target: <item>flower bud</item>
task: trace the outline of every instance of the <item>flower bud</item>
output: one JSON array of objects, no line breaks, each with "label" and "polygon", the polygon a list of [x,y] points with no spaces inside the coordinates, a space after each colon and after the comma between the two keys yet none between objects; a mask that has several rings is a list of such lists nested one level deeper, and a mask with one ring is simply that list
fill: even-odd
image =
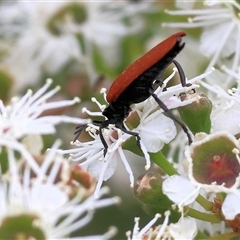
[{"label": "flower bud", "polygon": [[[210,116],[212,109],[212,102],[203,94],[199,94],[201,95],[197,95],[198,99],[190,104],[183,106],[178,108],[178,111],[181,117],[184,122],[193,133],[194,134],[201,132],[210,133],[211,127],[211,123]],[[182,101],[186,101],[189,97],[196,97],[196,94],[187,95],[183,93],[180,97]]]},{"label": "flower bud", "polygon": [[20,215],[8,217],[2,219],[0,229],[0,239],[20,239],[24,240],[31,239],[42,239],[42,240],[46,239],[46,237],[43,230],[42,229],[38,227],[37,222],[41,220],[36,217],[36,216],[28,214],[20,214]]},{"label": "flower bud", "polygon": [[155,205],[159,203],[159,199],[162,194],[162,183],[163,181],[160,175],[156,173],[150,172],[140,176],[139,177],[136,184],[134,188],[134,193],[135,195],[142,203],[151,204]]},{"label": "flower bud", "polygon": [[172,210],[172,203],[164,193],[163,195],[162,188],[162,184],[163,180],[161,176],[156,173],[150,172],[140,176],[139,177],[136,184],[134,188],[134,193],[136,198],[144,204],[144,209],[149,213],[154,214],[158,213],[163,214],[166,210],[170,210],[171,212],[170,219],[174,222],[175,222],[179,219],[180,215],[178,212]]},{"label": "flower bud", "polygon": [[96,180],[91,174],[91,173],[85,170],[78,165],[72,165],[70,168],[70,175],[67,184],[69,188],[70,198],[72,198],[80,191],[83,198],[86,198],[92,194],[93,194],[94,191],[96,186]]}]

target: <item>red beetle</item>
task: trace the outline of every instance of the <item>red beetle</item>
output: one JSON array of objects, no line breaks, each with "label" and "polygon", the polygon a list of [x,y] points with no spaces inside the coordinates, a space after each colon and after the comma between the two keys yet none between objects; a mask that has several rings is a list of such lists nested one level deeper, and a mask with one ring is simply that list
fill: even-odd
[{"label": "red beetle", "polygon": [[[182,122],[175,118],[171,112],[161,100],[157,96],[154,92],[157,87],[162,83],[160,78],[165,70],[172,62],[175,63],[180,72],[182,84],[185,84],[185,77],[183,71],[181,71],[180,65],[173,60],[183,48],[186,43],[182,43],[182,37],[186,35],[184,32],[178,32],[168,38],[157,45],[133,63],[122,72],[119,77],[115,80],[110,88],[106,98],[109,104],[109,106],[103,111],[102,115],[108,118],[104,121],[93,121],[93,123],[99,126],[99,132],[100,138],[104,146],[104,155],[106,154],[108,146],[103,136],[102,131],[103,128],[107,128],[109,124],[113,124],[124,132],[131,135],[136,136],[138,145],[140,148],[140,137],[138,133],[126,129],[123,123],[131,111],[130,105],[142,102],[151,96],[154,98],[159,105],[167,114],[167,116],[171,118],[175,121],[180,124],[184,131],[188,135],[189,144],[192,142],[191,137],[186,126]],[[75,134],[77,134],[75,140],[78,138],[84,126],[78,126]]]}]

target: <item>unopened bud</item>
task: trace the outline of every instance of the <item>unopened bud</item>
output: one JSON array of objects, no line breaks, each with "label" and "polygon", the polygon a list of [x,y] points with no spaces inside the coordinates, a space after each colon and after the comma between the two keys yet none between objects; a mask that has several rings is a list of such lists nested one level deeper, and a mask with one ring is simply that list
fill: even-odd
[{"label": "unopened bud", "polygon": [[137,198],[143,203],[152,204],[157,204],[155,203],[159,202],[159,197],[162,193],[162,183],[163,181],[160,175],[156,173],[149,172],[144,175],[139,176],[139,177],[136,184],[134,188],[134,193]]},{"label": "unopened bud", "polygon": [[[194,134],[201,132],[210,133],[211,127],[211,123],[210,116],[212,109],[212,103],[204,94],[200,94],[197,101],[191,102],[193,103],[178,108],[178,111],[181,117],[184,122],[193,133]],[[180,96],[180,97],[182,101],[186,100],[189,96],[194,97],[196,97],[196,94],[192,94],[188,96],[185,94]]]},{"label": "unopened bud", "polygon": [[[137,198],[143,203],[144,208],[148,213],[152,214],[159,213],[163,214],[166,210],[171,210],[172,208],[172,203],[164,193],[163,195],[162,188],[162,184],[163,180],[161,176],[159,174],[150,172],[143,175],[141,175],[138,179],[136,184],[134,188],[134,193]],[[173,222],[177,221],[180,216],[178,212],[172,210],[171,213],[171,217],[170,217]]]},{"label": "unopened bud", "polygon": [[72,165],[70,169],[70,177],[68,183],[72,190],[72,194],[70,195],[74,195],[74,188],[79,189],[80,186],[82,190],[82,195],[84,191],[86,197],[92,194],[93,193],[96,186],[96,179],[87,171],[83,169],[78,165]]}]

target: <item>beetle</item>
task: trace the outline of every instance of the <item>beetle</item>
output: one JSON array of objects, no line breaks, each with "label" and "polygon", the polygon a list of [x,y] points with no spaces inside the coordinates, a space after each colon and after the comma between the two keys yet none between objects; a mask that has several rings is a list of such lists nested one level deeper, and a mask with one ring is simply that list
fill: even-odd
[{"label": "beetle", "polygon": [[[104,147],[104,155],[107,153],[108,146],[103,136],[102,130],[108,127],[109,124],[114,124],[116,128],[118,128],[126,133],[136,137],[138,146],[140,147],[140,138],[139,133],[128,130],[124,125],[124,121],[128,116],[131,111],[131,104],[134,104],[142,102],[151,96],[152,96],[161,108],[165,111],[166,115],[178,123],[182,127],[188,138],[189,144],[191,144],[192,140],[187,127],[181,121],[176,118],[162,101],[158,97],[154,92],[158,86],[162,85],[161,77],[167,67],[173,62],[179,70],[179,72],[182,84],[185,84],[185,76],[179,64],[174,59],[181,51],[184,47],[185,43],[182,42],[182,38],[186,35],[183,31],[174,34],[158,44],[144,55],[138,59],[123,71],[116,79],[111,86],[106,96],[107,102],[110,104],[103,110],[102,115],[106,117],[108,120],[100,121],[93,121],[93,124],[99,126],[99,135]],[[77,126],[76,136],[74,141],[78,138],[82,130],[85,126]]]}]

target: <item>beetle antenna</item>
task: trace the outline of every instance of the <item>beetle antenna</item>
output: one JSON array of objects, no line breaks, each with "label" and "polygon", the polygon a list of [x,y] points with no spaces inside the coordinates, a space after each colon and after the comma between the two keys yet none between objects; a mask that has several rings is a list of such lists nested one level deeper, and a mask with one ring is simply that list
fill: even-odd
[{"label": "beetle antenna", "polygon": [[85,125],[79,125],[75,128],[76,130],[74,133],[74,135],[76,135],[73,141],[74,142],[78,139],[81,134],[83,130],[87,125],[88,124],[83,124]]},{"label": "beetle antenna", "polygon": [[92,123],[97,126],[101,126],[102,122],[103,121],[93,120]]},{"label": "beetle antenna", "polygon": [[173,120],[174,121],[178,123],[186,134],[188,138],[189,146],[192,142],[192,139],[188,129],[184,123],[183,123],[174,116],[170,109],[165,105],[163,101],[161,101],[155,93],[152,92],[150,93],[151,95],[162,109],[163,109],[167,116]]}]

